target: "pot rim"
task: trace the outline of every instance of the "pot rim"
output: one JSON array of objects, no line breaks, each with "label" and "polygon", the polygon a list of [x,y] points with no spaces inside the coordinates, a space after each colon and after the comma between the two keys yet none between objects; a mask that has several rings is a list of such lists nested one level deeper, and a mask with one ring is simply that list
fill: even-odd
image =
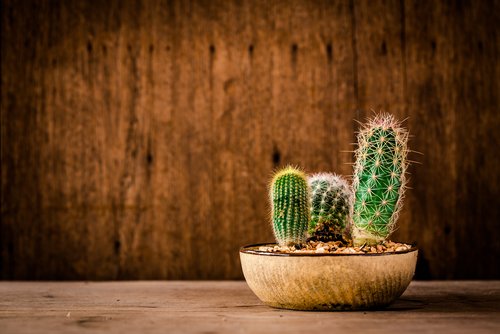
[{"label": "pot rim", "polygon": [[241,253],[256,255],[265,256],[274,256],[297,257],[311,257],[334,256],[348,256],[387,256],[404,254],[412,252],[418,251],[418,247],[413,243],[409,245],[413,246],[409,249],[402,251],[395,252],[373,253],[366,253],[362,254],[358,253],[278,253],[263,251],[249,249],[251,248],[269,245],[276,245],[276,243],[259,243],[257,244],[252,244],[241,247],[239,251]]}]

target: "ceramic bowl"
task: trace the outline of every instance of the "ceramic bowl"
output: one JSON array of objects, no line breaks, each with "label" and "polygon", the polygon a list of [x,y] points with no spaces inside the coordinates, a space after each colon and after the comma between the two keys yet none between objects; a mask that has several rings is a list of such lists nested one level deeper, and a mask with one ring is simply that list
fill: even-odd
[{"label": "ceramic bowl", "polygon": [[395,300],[405,291],[412,279],[415,270],[418,250],[415,246],[406,251],[375,254],[296,254],[284,254],[259,251],[259,246],[274,246],[274,244],[260,244],[247,246],[240,248],[240,256],[243,272],[248,285],[261,301],[270,306],[280,308],[300,310],[355,310],[377,308],[386,306]]}]

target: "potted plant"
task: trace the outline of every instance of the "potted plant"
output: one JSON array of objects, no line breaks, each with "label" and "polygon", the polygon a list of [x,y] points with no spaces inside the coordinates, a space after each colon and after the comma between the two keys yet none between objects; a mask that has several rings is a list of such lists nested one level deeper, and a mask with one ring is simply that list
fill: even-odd
[{"label": "potted plant", "polygon": [[394,229],[401,206],[406,184],[408,133],[392,115],[380,114],[367,121],[359,132],[352,186],[340,176],[328,173],[315,174],[309,177],[300,169],[289,166],[275,173],[270,186],[270,199],[272,210],[272,221],[276,244],[262,244],[243,247],[239,252],[245,278],[252,291],[265,303],[274,307],[303,310],[347,310],[366,309],[388,305],[401,295],[410,283],[414,274],[418,250],[410,245],[389,241],[388,237]]}]

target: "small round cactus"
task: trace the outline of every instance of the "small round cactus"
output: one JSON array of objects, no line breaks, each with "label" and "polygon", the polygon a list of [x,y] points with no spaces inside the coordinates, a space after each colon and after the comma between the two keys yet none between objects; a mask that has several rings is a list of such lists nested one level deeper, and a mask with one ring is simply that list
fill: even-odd
[{"label": "small round cactus", "polygon": [[288,166],[275,174],[272,180],[270,190],[270,195],[272,210],[272,220],[274,233],[277,243],[281,246],[289,246],[304,243],[307,237],[306,234],[309,221],[309,189],[305,173],[298,169]]},{"label": "small round cactus", "polygon": [[380,114],[369,120],[367,124],[361,129],[358,135],[358,147],[356,151],[356,160],[353,181],[354,202],[353,227],[352,236],[355,247],[364,244],[373,245],[385,240],[393,230],[401,207],[406,183],[405,173],[407,168],[407,149],[408,133],[393,116],[386,114]]},{"label": "small round cactus", "polygon": [[311,218],[309,226],[309,232],[310,236],[318,240],[326,241],[335,240],[342,240],[348,223],[352,206],[352,193],[348,184],[343,178],[337,175],[329,173],[318,173],[309,178],[309,183],[311,190],[311,195],[310,199],[311,205]]}]

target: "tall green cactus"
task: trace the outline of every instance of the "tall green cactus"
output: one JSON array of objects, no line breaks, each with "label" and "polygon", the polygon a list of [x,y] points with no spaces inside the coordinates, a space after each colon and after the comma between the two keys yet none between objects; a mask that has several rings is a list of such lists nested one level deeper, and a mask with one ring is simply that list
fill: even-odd
[{"label": "tall green cactus", "polygon": [[358,147],[356,151],[356,160],[353,179],[354,207],[352,236],[355,247],[363,244],[374,245],[386,239],[393,230],[401,207],[406,183],[405,173],[407,168],[407,147],[408,133],[393,116],[386,114],[380,114],[371,119],[360,131],[358,135]]},{"label": "tall green cactus", "polygon": [[337,175],[329,173],[318,173],[309,178],[309,183],[311,190],[311,218],[309,226],[309,234],[316,239],[324,241],[335,240],[341,240],[346,228],[350,215],[352,204],[352,193],[348,184],[343,178]]},{"label": "tall green cactus", "polygon": [[306,233],[309,222],[309,189],[305,173],[298,169],[288,166],[275,174],[272,180],[270,191],[270,195],[272,207],[272,217],[274,233],[277,243],[281,246],[288,246],[302,243],[306,241]]}]

